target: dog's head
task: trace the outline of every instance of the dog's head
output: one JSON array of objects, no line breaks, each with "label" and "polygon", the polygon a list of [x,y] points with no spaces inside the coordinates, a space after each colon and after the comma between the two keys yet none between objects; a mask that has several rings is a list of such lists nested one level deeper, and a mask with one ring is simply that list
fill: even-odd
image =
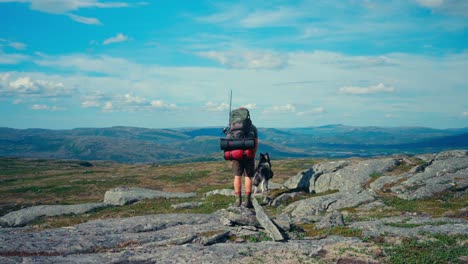
[{"label": "dog's head", "polygon": [[268,163],[268,164],[271,168],[271,162],[269,156],[269,154],[268,153],[262,154],[264,153],[260,153],[260,159],[259,164],[264,163]]}]

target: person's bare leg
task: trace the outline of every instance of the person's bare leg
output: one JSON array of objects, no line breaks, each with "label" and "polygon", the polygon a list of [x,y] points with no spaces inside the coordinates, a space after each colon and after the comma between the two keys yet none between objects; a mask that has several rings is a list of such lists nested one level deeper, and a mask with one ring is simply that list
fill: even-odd
[{"label": "person's bare leg", "polygon": [[252,184],[252,178],[246,176],[245,179],[245,188],[246,200],[244,205],[248,208],[252,208],[253,207],[251,202]]},{"label": "person's bare leg", "polygon": [[242,187],[242,176],[234,176],[234,190],[236,198],[235,206],[240,206],[242,203],[241,191]]}]

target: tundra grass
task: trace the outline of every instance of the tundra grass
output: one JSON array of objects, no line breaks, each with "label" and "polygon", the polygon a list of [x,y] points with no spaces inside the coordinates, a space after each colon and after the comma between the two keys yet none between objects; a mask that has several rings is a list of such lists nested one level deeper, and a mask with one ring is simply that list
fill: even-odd
[{"label": "tundra grass", "polygon": [[[68,226],[86,222],[91,220],[111,218],[120,218],[156,214],[167,214],[178,213],[187,214],[191,213],[202,214],[208,214],[227,207],[234,203],[234,197],[223,196],[219,195],[213,195],[204,199],[199,197],[183,199],[166,199],[162,198],[154,199],[146,199],[130,205],[120,206],[112,206],[105,208],[96,210],[93,212],[77,215],[69,215],[57,217],[46,217],[34,222],[32,225],[37,229],[41,229],[54,228]],[[175,209],[170,206],[174,204],[183,203],[185,202],[203,202],[202,206],[190,209]]]},{"label": "tundra grass", "polygon": [[311,223],[304,223],[302,224],[298,224],[297,226],[299,230],[299,232],[304,232],[305,236],[310,237],[315,237],[333,235],[341,236],[346,237],[363,237],[362,231],[360,229],[348,227],[346,226],[339,226],[330,228],[320,229],[316,229],[315,224]]},{"label": "tundra grass", "polygon": [[466,247],[466,242],[468,239],[468,235],[432,235],[426,240],[405,239],[401,244],[394,245],[390,244],[384,244],[383,246],[387,255],[386,260],[390,263],[396,264],[417,263],[462,263],[459,259],[462,256],[468,256],[468,247]]},{"label": "tundra grass", "polygon": [[392,207],[397,211],[422,213],[427,214],[433,217],[439,217],[446,216],[448,212],[452,211],[454,214],[464,208],[468,207],[468,200],[466,199],[466,195],[457,196],[455,192],[448,191],[429,198],[418,200],[406,200],[395,197],[387,197],[381,198],[385,205]]}]

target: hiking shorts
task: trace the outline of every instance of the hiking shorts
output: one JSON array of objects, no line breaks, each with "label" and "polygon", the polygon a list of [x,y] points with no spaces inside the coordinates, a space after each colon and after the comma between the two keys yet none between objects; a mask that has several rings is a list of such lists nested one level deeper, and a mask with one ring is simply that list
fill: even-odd
[{"label": "hiking shorts", "polygon": [[255,166],[255,159],[248,159],[246,160],[232,160],[232,166],[233,176],[241,176],[243,175],[247,177],[252,177],[254,176]]}]

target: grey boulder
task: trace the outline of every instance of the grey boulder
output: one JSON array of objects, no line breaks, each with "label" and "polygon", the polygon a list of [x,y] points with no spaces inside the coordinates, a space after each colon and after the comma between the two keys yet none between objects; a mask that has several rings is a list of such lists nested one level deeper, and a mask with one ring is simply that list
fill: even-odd
[{"label": "grey boulder", "polygon": [[134,187],[117,187],[106,192],[104,198],[104,203],[112,205],[124,205],[133,203],[143,199],[166,198],[166,199],[173,198],[191,198],[197,195],[194,193],[173,193]]},{"label": "grey boulder", "polygon": [[41,217],[46,216],[55,216],[71,214],[78,214],[85,213],[90,211],[108,206],[107,204],[101,203],[86,203],[88,204],[68,205],[45,205],[35,206],[23,209],[9,213],[0,218],[0,225],[4,227],[15,227],[24,226]]}]

